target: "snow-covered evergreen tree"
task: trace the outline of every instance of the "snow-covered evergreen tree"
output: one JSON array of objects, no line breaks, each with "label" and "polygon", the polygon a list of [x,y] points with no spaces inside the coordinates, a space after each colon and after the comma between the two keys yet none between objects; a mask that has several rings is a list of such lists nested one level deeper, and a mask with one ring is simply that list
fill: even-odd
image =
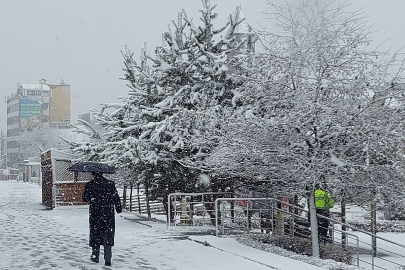
[{"label": "snow-covered evergreen tree", "polygon": [[103,161],[104,157],[100,154],[105,149],[104,144],[105,141],[102,135],[103,130],[96,126],[84,120],[79,119],[78,121],[82,124],[81,126],[73,125],[71,126],[74,128],[73,132],[77,134],[77,136],[71,137],[72,136],[62,135],[59,137],[68,144],[68,151],[69,151],[76,156],[78,160],[93,161],[98,162]]},{"label": "snow-covered evergreen tree", "polygon": [[[96,151],[99,156],[119,167],[139,172],[153,172],[160,175],[160,181],[177,182],[175,189],[189,189],[197,179],[198,170],[182,166],[179,162],[184,159],[201,158],[213,148],[219,141],[222,119],[232,116],[236,106],[234,97],[238,95],[238,87],[243,83],[229,72],[231,57],[237,55],[245,41],[235,41],[235,29],[243,20],[239,18],[239,9],[229,17],[229,22],[219,28],[214,28],[214,19],[218,16],[213,11],[216,6],[211,6],[209,0],[204,0],[201,12],[202,25],[195,25],[192,19],[188,17],[185,11],[179,14],[177,22],[173,23],[174,29],[170,29],[163,35],[165,43],[150,55],[143,49],[140,62],[134,61],[134,54],[128,49],[124,52],[125,78],[130,89],[128,97],[122,98],[122,103],[114,104],[103,104],[94,116],[106,131],[102,147],[93,145],[92,151]],[[153,182],[158,179],[148,179]],[[77,144],[76,149],[82,147]]]}]

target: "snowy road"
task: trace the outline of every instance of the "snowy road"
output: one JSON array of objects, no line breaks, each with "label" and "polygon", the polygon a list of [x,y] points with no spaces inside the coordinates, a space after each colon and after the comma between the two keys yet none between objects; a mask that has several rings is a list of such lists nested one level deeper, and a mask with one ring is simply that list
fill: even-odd
[{"label": "snowy road", "polygon": [[[0,181],[0,252],[3,256],[0,262],[0,269],[104,269],[101,253],[100,264],[93,263],[89,261],[90,251],[88,244],[88,206],[70,207],[59,207],[51,211],[46,210],[41,204],[41,190],[39,186],[27,183],[11,181]],[[232,239],[210,238],[214,243],[218,242],[218,248],[205,246],[184,236],[177,235],[167,229],[165,224],[156,223],[146,226],[139,223],[129,221],[117,215],[116,220],[116,244],[113,248],[113,269],[154,269],[158,270],[175,269],[223,269],[242,270],[251,269],[260,270],[278,269],[287,270],[300,269],[315,270],[320,268],[300,262],[240,245]]]}]

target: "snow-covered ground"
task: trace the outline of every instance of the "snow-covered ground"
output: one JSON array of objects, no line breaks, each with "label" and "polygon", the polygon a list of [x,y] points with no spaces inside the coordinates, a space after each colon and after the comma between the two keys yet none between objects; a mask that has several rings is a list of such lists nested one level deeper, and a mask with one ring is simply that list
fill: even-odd
[{"label": "snow-covered ground", "polygon": [[[329,260],[321,264],[317,263],[315,258],[305,257],[287,252],[275,247],[262,247],[265,251],[250,247],[240,243],[233,238],[221,238],[210,235],[196,235],[190,234],[183,228],[168,229],[165,223],[161,222],[146,221],[138,218],[132,213],[122,213],[116,215],[116,244],[113,248],[113,258],[112,263],[114,269],[154,269],[158,270],[173,269],[244,269],[314,270],[319,269],[355,269],[350,266],[343,268],[333,261]],[[0,269],[110,269],[103,266],[102,253],[100,263],[92,263],[89,259],[91,251],[88,245],[88,206],[59,207],[50,211],[45,209],[41,204],[41,189],[37,184],[12,181],[0,181],[0,252],[3,256],[0,265]],[[400,243],[405,243],[405,234],[391,234],[387,233],[381,235]],[[358,209],[348,209],[349,217],[354,219],[363,217],[365,212]],[[315,266],[306,262],[314,263],[323,267]],[[392,256],[388,259],[401,260]]]},{"label": "snow-covered ground", "polygon": [[[0,269],[104,269],[103,260],[96,264],[89,260],[91,251],[88,245],[88,206],[64,207],[59,207],[51,211],[45,209],[41,204],[41,189],[37,185],[23,182],[9,181],[0,181],[0,252],[2,256],[0,262]],[[158,270],[173,269],[228,269],[237,270],[256,269],[307,270],[324,269],[306,263],[252,248],[241,244],[231,238],[218,238],[214,236],[188,236],[176,230],[168,230],[164,223],[147,221],[133,222],[123,217],[134,217],[133,214],[124,213],[116,216],[116,244],[113,248],[112,269],[154,269]]]},{"label": "snow-covered ground", "polygon": [[[405,233],[398,233],[382,232],[376,234],[382,239],[377,239],[377,253],[378,255],[374,260],[375,265],[380,266],[373,269],[405,269]],[[363,233],[350,231],[359,237],[359,245],[362,250],[360,253],[360,266],[366,269],[372,269],[371,265],[372,259],[370,255],[372,237]],[[367,218],[371,215],[365,210],[356,206],[349,206],[346,210],[347,219],[360,222],[367,222]],[[381,213],[377,213],[377,219],[384,219],[384,215]],[[384,239],[400,244],[401,246],[385,241]],[[392,263],[400,264],[401,266],[396,265]],[[398,221],[398,223],[403,223],[403,221]]]}]

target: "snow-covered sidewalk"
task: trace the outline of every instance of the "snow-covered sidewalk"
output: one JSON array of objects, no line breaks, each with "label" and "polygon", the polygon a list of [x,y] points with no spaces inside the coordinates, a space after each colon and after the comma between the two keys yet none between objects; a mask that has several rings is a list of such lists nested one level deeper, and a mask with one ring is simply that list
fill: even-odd
[{"label": "snow-covered sidewalk", "polygon": [[[91,250],[88,246],[88,206],[59,207],[51,211],[46,210],[41,204],[41,188],[34,184],[12,181],[0,181],[0,244],[0,254],[3,254],[0,269],[103,269],[103,259],[98,264],[90,262],[89,258]],[[122,217],[133,214],[124,213],[116,216],[116,244],[113,248],[113,258],[112,263],[114,269],[154,269],[158,270],[171,269],[226,269],[239,270],[253,269],[257,270],[266,269],[295,270],[295,269],[318,270],[323,269],[306,263],[255,249],[241,244],[230,238],[219,238],[212,236],[189,236],[167,229],[166,225],[158,222],[133,222]]]}]

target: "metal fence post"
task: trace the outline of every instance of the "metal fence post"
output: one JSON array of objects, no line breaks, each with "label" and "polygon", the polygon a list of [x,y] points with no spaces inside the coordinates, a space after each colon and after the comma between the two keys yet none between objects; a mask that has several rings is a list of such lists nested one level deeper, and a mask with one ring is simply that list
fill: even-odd
[{"label": "metal fence post", "polygon": [[205,211],[204,212],[202,220],[203,218],[203,225],[206,225],[205,216],[207,213],[205,206],[204,199],[204,195],[200,195],[202,196],[202,201],[201,199],[202,203],[202,206]]},{"label": "metal fence post", "polygon": [[271,221],[272,235],[274,235],[274,202],[275,202],[273,199],[272,204],[271,217]]},{"label": "metal fence post", "polygon": [[293,211],[293,214],[291,216],[291,236],[294,236],[295,230],[295,214]]},{"label": "metal fence post", "polygon": [[168,206],[167,221],[167,226],[170,227],[171,219],[171,197],[170,199],[171,194],[169,194],[167,199],[168,201]]},{"label": "metal fence post", "polygon": [[218,233],[219,235],[218,230],[218,199],[216,199],[214,203],[215,205],[214,204],[215,208],[215,217],[216,231],[216,235],[218,238]]},{"label": "metal fence post", "polygon": [[249,211],[249,201],[247,204],[247,233],[250,234],[250,229],[249,226],[250,228],[249,224],[250,226]]}]

